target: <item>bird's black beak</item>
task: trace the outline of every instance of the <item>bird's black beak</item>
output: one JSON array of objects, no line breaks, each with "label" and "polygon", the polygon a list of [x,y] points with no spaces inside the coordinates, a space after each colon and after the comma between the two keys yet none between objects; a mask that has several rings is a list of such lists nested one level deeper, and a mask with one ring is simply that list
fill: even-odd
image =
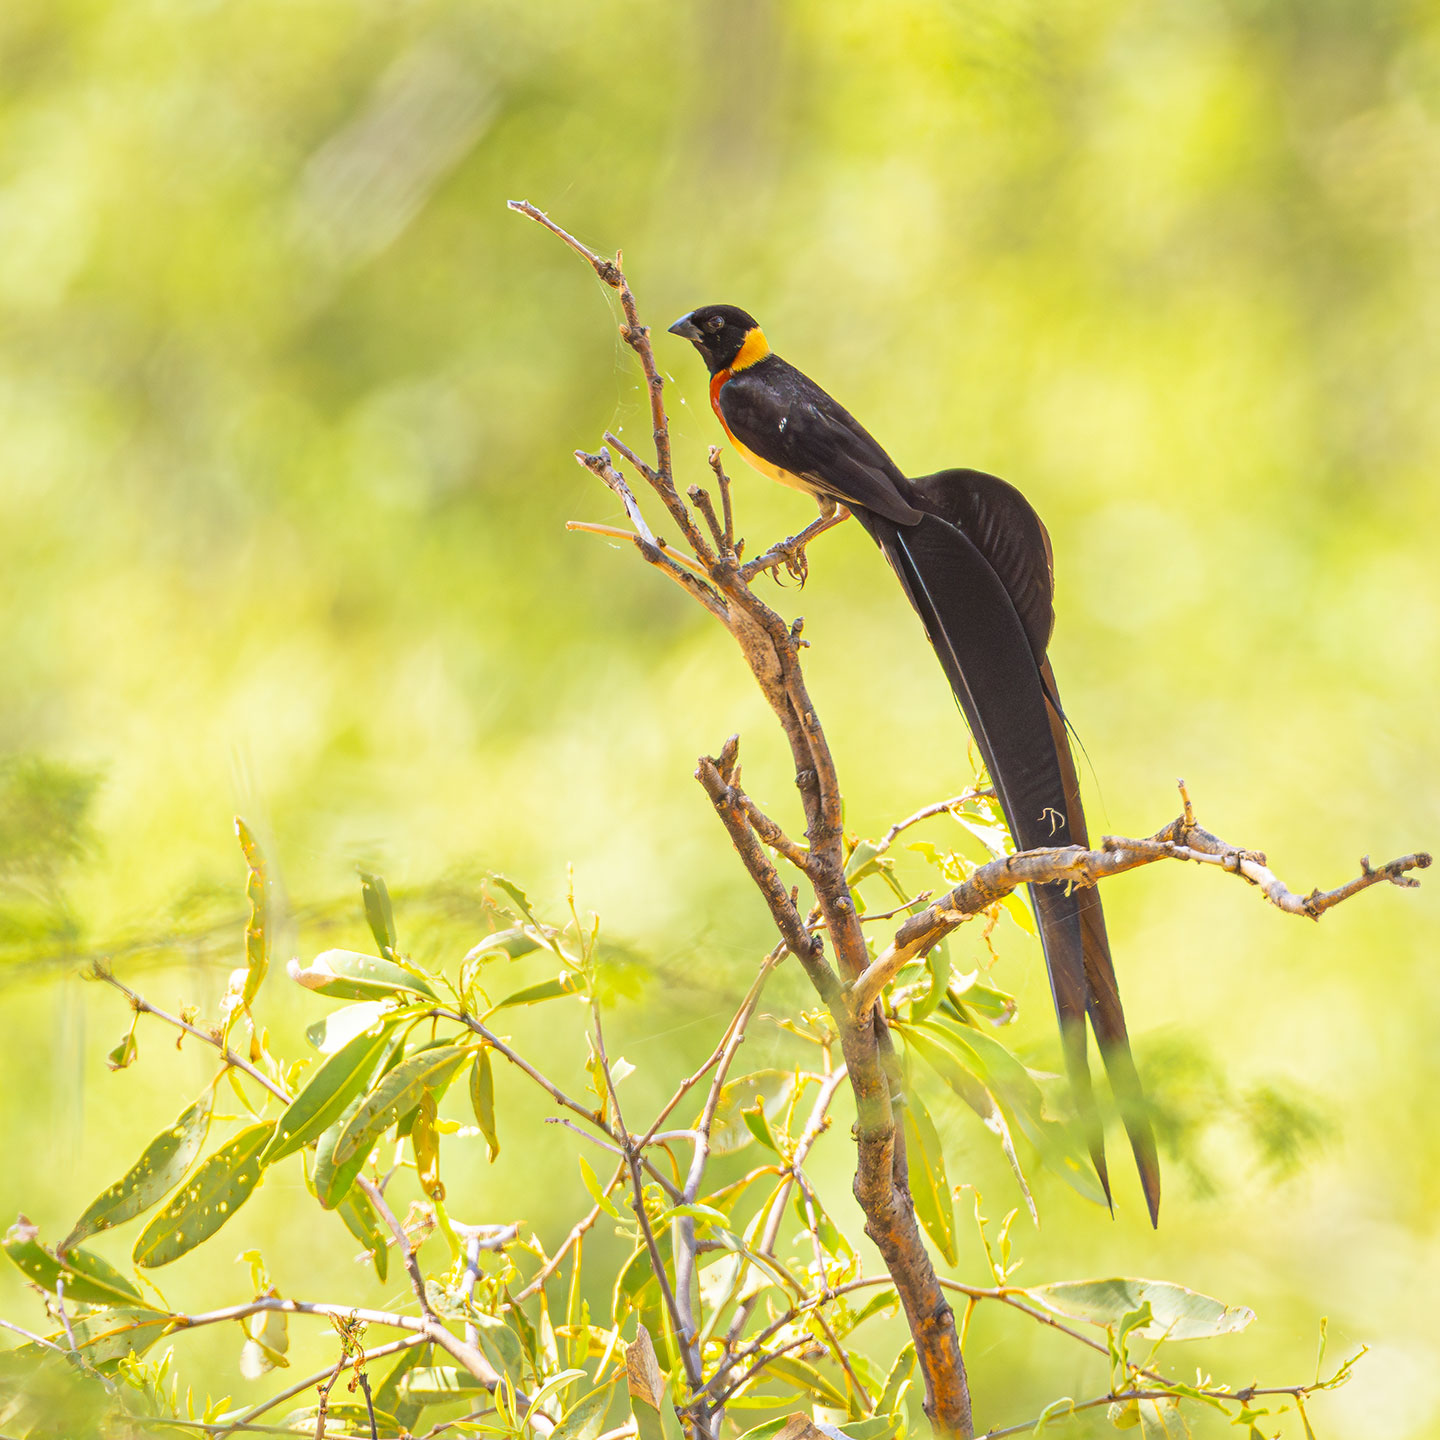
[{"label": "bird's black beak", "polygon": [[699,342],[704,338],[702,332],[691,320],[691,311],[668,327],[668,332],[694,342]]}]

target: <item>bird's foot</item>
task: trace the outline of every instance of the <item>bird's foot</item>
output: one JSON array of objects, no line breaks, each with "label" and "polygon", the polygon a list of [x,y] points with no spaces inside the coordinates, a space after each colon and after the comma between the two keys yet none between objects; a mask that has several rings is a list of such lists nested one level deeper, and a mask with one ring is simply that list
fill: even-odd
[{"label": "bird's foot", "polygon": [[778,582],[782,568],[803,588],[808,575],[807,547],[817,537],[848,518],[850,512],[842,506],[834,506],[798,533],[779,542],[762,554],[744,565],[741,570],[742,579],[749,581],[762,572],[769,571]]}]

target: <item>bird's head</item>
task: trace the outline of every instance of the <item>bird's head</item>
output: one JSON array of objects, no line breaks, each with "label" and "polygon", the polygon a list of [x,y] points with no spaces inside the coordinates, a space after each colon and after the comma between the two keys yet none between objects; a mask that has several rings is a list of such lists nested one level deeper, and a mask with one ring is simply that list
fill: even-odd
[{"label": "bird's head", "polygon": [[669,332],[691,341],[704,359],[711,375],[727,369],[732,371],[743,369],[771,352],[757,321],[745,311],[731,305],[710,305],[693,310],[668,327]]}]

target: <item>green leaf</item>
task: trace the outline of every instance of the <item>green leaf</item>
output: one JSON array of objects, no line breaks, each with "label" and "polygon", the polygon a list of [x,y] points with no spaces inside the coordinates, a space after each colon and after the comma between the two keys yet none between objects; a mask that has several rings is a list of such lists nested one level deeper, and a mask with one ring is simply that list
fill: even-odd
[{"label": "green leaf", "polygon": [[394,1022],[391,1016],[355,1036],[321,1063],[279,1119],[274,1135],[262,1158],[262,1164],[267,1166],[302,1148],[337,1121],[355,1097],[363,1092],[386,1048]]},{"label": "green leaf", "polygon": [[976,1011],[999,1027],[1010,1023],[1017,1011],[1017,1003],[1014,996],[981,983],[979,979],[980,972],[977,970],[966,975],[953,978],[947,991],[957,1011],[963,1006]]},{"label": "green leaf", "polygon": [[395,1012],[395,1001],[387,999],[357,1002],[340,1008],[307,1027],[305,1033],[308,1043],[323,1054],[329,1055],[340,1049],[356,1036],[369,1029],[384,1015]]},{"label": "green leaf", "polygon": [[422,1095],[428,1090],[440,1093],[459,1067],[473,1052],[473,1047],[448,1045],[420,1051],[408,1057],[382,1078],[347,1122],[333,1149],[333,1164],[342,1166],[356,1155],[367,1153],[379,1135],[400,1117],[419,1104]]},{"label": "green leaf", "polygon": [[1103,1205],[1106,1200],[1087,1152],[1072,1129],[1045,1116],[1042,1091],[1021,1062],[993,1037],[938,1013],[916,1026],[900,1027],[907,1040],[968,1103],[975,1103],[965,1092],[965,1080],[954,1075],[955,1067],[972,1080],[978,1080],[1018,1128],[1034,1144],[1044,1164],[1080,1194],[1094,1203]]},{"label": "green leaf", "polygon": [[602,1430],[605,1414],[611,1398],[609,1386],[585,1393],[566,1411],[560,1423],[551,1434],[551,1440],[595,1440]]},{"label": "green leaf", "polygon": [[844,1390],[838,1387],[813,1366],[790,1355],[780,1355],[771,1360],[766,1367],[771,1376],[815,1396],[822,1404],[843,1410],[849,1408],[849,1400]]},{"label": "green leaf", "polygon": [[496,1370],[518,1383],[522,1376],[525,1364],[524,1349],[519,1335],[501,1318],[471,1312],[468,1318],[474,1323],[479,1347]]},{"label": "green leaf", "polygon": [[[340,1440],[341,1436],[369,1438],[372,1433],[368,1407],[362,1402],[331,1400],[327,1402],[325,1435],[332,1440]],[[280,1422],[285,1430],[303,1435],[315,1435],[319,1416],[318,1406],[310,1405],[290,1412]],[[399,1432],[399,1422],[395,1416],[384,1412],[376,1405],[375,1410],[376,1427],[383,1436]]]},{"label": "green leaf", "polygon": [[492,1164],[501,1152],[495,1120],[493,1075],[489,1046],[484,1046],[477,1053],[470,1072],[469,1091],[472,1107],[479,1127],[487,1143],[488,1159]]},{"label": "green leaf", "polygon": [[742,1120],[756,1140],[773,1152],[779,1153],[780,1149],[762,1104],[757,1103],[755,1107],[743,1109],[740,1113]]},{"label": "green leaf", "polygon": [[387,1235],[369,1198],[362,1190],[350,1188],[334,1208],[352,1235],[369,1250],[378,1279],[383,1283],[387,1279],[388,1263]]},{"label": "green leaf", "polygon": [[583,978],[575,972],[566,971],[553,978],[521,989],[505,997],[493,1007],[497,1011],[506,1008],[537,1003],[556,998],[585,994],[585,984]]},{"label": "green leaf", "polygon": [[404,1380],[403,1395],[423,1405],[440,1404],[467,1394],[484,1391],[482,1382],[465,1371],[453,1366],[427,1367],[417,1366],[409,1371]]},{"label": "green leaf", "polygon": [[581,1379],[588,1379],[587,1373],[582,1369],[568,1369],[549,1377],[531,1396],[531,1408],[527,1412],[527,1425],[529,1416],[535,1416],[543,1412],[541,1408],[544,1402],[549,1396]]},{"label": "green leaf", "polygon": [[367,922],[382,956],[388,959],[394,959],[398,944],[398,938],[396,930],[391,899],[384,879],[378,875],[361,871],[362,898]]},{"label": "green leaf", "polygon": [[603,1212],[615,1219],[620,1220],[625,1219],[616,1205],[605,1192],[595,1172],[584,1155],[578,1155],[578,1160],[583,1183],[593,1199]]},{"label": "green leaf", "polygon": [[886,1440],[897,1433],[904,1422],[904,1416],[886,1411],[867,1418],[848,1422],[836,1427],[841,1435],[848,1437],[852,1440]]},{"label": "green leaf", "polygon": [[931,977],[931,983],[925,995],[911,1002],[911,1022],[919,1021],[935,1010],[947,993],[951,970],[948,947],[943,940],[931,948],[925,958],[925,966]]},{"label": "green leaf", "polygon": [[1134,1329],[1133,1333],[1143,1339],[1187,1340],[1213,1337],[1238,1332],[1255,1320],[1255,1313],[1246,1306],[1230,1307],[1212,1298],[1172,1283],[1133,1278],[1111,1278],[1097,1280],[1064,1282],[1030,1289],[1025,1292],[1043,1307],[1059,1315],[1101,1326],[1119,1326],[1128,1314],[1148,1303],[1151,1314],[1149,1322]]},{"label": "green leaf", "polygon": [[854,1316],[851,1322],[851,1329],[856,1328],[864,1321],[892,1306],[898,1305],[898,1295],[894,1287],[886,1285],[880,1288]]},{"label": "green leaf", "polygon": [[118,1071],[129,1067],[138,1057],[138,1044],[133,1026],[117,1045],[110,1050],[105,1057],[107,1066],[112,1071]]},{"label": "green leaf", "polygon": [[497,958],[502,954],[513,961],[540,948],[540,942],[524,928],[516,927],[494,933],[484,938],[469,951],[465,957],[466,961]]},{"label": "green leaf", "polygon": [[889,1414],[896,1409],[904,1385],[915,1371],[917,1360],[915,1345],[912,1341],[902,1348],[888,1373],[882,1395],[876,1407],[878,1414]]},{"label": "green leaf", "polygon": [[1188,1424],[1175,1403],[1150,1400],[1138,1401],[1142,1440],[1187,1440],[1191,1433]]},{"label": "green leaf", "polygon": [[953,1200],[945,1168],[943,1152],[935,1126],[921,1100],[912,1090],[903,1107],[903,1118],[910,1172],[911,1190],[917,1216],[944,1258],[953,1266],[957,1260]]},{"label": "green leaf", "polygon": [[328,997],[353,1000],[372,1000],[395,996],[405,1000],[417,994],[431,1000],[439,1000],[437,993],[426,979],[392,960],[341,949],[333,949],[320,953],[308,966],[302,968],[297,960],[291,960],[286,968],[291,979],[305,988]]},{"label": "green leaf", "polygon": [[130,1306],[105,1309],[71,1320],[77,1346],[91,1365],[102,1370],[112,1366],[127,1355],[143,1353],[169,1333],[174,1320],[170,1314],[145,1307]]},{"label": "green leaf", "polygon": [[875,841],[861,840],[852,852],[846,864],[845,879],[852,887],[878,868],[873,863],[883,852]]},{"label": "green leaf", "polygon": [[248,824],[238,815],[234,821],[237,836],[249,870],[246,893],[250,908],[245,933],[246,977],[243,990],[243,1004],[247,1009],[255,998],[268,970],[270,949],[268,933],[268,883],[264,855]]},{"label": "green leaf", "polygon": [[213,1091],[209,1088],[168,1127],[153,1139],[129,1171],[90,1204],[59,1248],[62,1255],[87,1237],[126,1222],[150,1208],[181,1180],[203,1147],[212,1114]]},{"label": "green leaf", "polygon": [[749,1121],[744,1118],[743,1112],[762,1103],[766,1118],[772,1125],[783,1117],[796,1083],[795,1072],[781,1069],[762,1069],[730,1081],[721,1091],[711,1131],[711,1153],[717,1155],[732,1153],[750,1144],[756,1137]]},{"label": "green leaf", "polygon": [[490,879],[513,900],[527,920],[538,926],[539,922],[533,913],[526,892],[505,876],[498,874],[492,874]]},{"label": "green leaf", "polygon": [[132,1256],[137,1265],[151,1269],[175,1261],[218,1231],[252,1194],[261,1177],[260,1156],[275,1129],[275,1121],[249,1126],[202,1164],[171,1203],[152,1220],[137,1242]]},{"label": "green leaf", "polygon": [[143,1298],[136,1286],[100,1256],[80,1249],[72,1249],[61,1259],[39,1243],[35,1226],[22,1216],[0,1244],[9,1258],[31,1282],[54,1295],[62,1284],[66,1300],[102,1305],[126,1304]]},{"label": "green leaf", "polygon": [[335,1164],[334,1148],[349,1121],[361,1107],[362,1099],[357,1096],[341,1117],[317,1138],[313,1174],[315,1192],[323,1208],[334,1210],[350,1191],[353,1184],[368,1158],[368,1150],[359,1150],[342,1165]]},{"label": "green leaf", "polygon": [[1047,1405],[1039,1416],[1031,1433],[1035,1435],[1043,1433],[1051,1420],[1070,1415],[1074,1412],[1075,1404],[1072,1397],[1061,1397]]},{"label": "green leaf", "polygon": [[405,1349],[374,1393],[373,1399],[378,1411],[383,1410],[395,1416],[412,1429],[422,1407],[402,1401],[400,1388],[405,1376],[419,1364],[431,1347],[425,1344],[417,1344]]}]

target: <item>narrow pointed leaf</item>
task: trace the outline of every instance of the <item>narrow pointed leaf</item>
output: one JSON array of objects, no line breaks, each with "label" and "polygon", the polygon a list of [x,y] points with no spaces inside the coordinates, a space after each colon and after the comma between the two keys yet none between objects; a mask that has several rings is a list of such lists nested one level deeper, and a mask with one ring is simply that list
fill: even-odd
[{"label": "narrow pointed leaf", "polygon": [[438,999],[437,993],[425,978],[392,960],[341,949],[333,949],[316,956],[309,966],[301,967],[297,959],[289,962],[287,972],[298,985],[328,997],[355,1000],[372,1000],[395,996],[406,1000],[418,995],[434,1000]]},{"label": "narrow pointed leaf", "polygon": [[1254,1311],[1245,1306],[1232,1306],[1170,1282],[1118,1277],[1106,1279],[1066,1282],[1037,1287],[1026,1291],[1036,1302],[1055,1313],[1101,1326],[1118,1326],[1131,1314],[1149,1304],[1150,1320],[1132,1331],[1138,1338],[1180,1340],[1214,1337],[1241,1331],[1255,1319]]},{"label": "narrow pointed leaf", "polygon": [[235,829],[249,870],[246,893],[250,908],[245,934],[246,976],[243,991],[243,1002],[247,1009],[255,998],[268,970],[270,947],[268,935],[268,883],[265,858],[258,843],[246,822],[238,815],[235,819]]},{"label": "narrow pointed leaf", "polygon": [[174,1319],[170,1314],[140,1305],[105,1309],[72,1319],[72,1329],[77,1345],[90,1365],[103,1370],[130,1354],[142,1354],[169,1333]]},{"label": "narrow pointed leaf", "polygon": [[813,1366],[790,1355],[781,1355],[771,1360],[765,1368],[770,1375],[811,1394],[823,1404],[839,1409],[848,1409],[850,1402],[843,1389],[837,1386]]},{"label": "narrow pointed leaf", "polygon": [[217,1232],[252,1194],[261,1176],[260,1156],[275,1129],[275,1121],[247,1127],[200,1166],[173,1200],[152,1220],[137,1242],[133,1256],[135,1263],[149,1269],[169,1263],[182,1256]]},{"label": "narrow pointed leaf", "polygon": [[469,1091],[472,1107],[479,1127],[486,1140],[489,1161],[493,1163],[500,1152],[494,1105],[494,1081],[489,1046],[484,1046],[477,1053],[471,1069],[469,1080]]},{"label": "narrow pointed leaf", "polygon": [[943,1152],[935,1126],[919,1097],[913,1091],[907,1096],[903,1114],[913,1199],[917,1216],[944,1258],[952,1265],[957,1261],[953,1200],[945,1168]]},{"label": "narrow pointed leaf", "polygon": [[583,978],[571,971],[565,971],[554,978],[526,987],[503,998],[494,1007],[497,1011],[506,1008],[537,1003],[547,1000],[585,993]]},{"label": "narrow pointed leaf", "polygon": [[339,1119],[354,1098],[364,1090],[385,1050],[394,1023],[388,1019],[357,1035],[320,1064],[280,1118],[272,1138],[262,1158],[262,1164],[269,1165],[309,1143]]},{"label": "narrow pointed leaf", "polygon": [[593,1390],[581,1396],[565,1413],[560,1423],[552,1433],[551,1440],[595,1440],[601,1432],[607,1407],[611,1398],[609,1386],[603,1389]]},{"label": "narrow pointed leaf", "polygon": [[54,1295],[62,1284],[66,1300],[102,1305],[129,1304],[143,1300],[135,1285],[100,1256],[81,1249],[71,1249],[62,1260],[38,1242],[34,1226],[23,1219],[10,1229],[0,1246],[12,1262],[33,1283]]},{"label": "narrow pointed leaf", "polygon": [[369,1250],[378,1279],[383,1283],[387,1279],[388,1263],[387,1233],[367,1195],[362,1190],[351,1187],[335,1208],[352,1235]]},{"label": "narrow pointed leaf", "polygon": [[361,871],[362,896],[367,922],[382,956],[393,960],[398,945],[398,941],[391,900],[385,880],[378,875]]},{"label": "narrow pointed leaf", "polygon": [[440,1092],[459,1067],[474,1051],[471,1046],[443,1046],[414,1053],[391,1070],[363,1100],[335,1143],[333,1157],[335,1166],[342,1166],[356,1155],[365,1153],[384,1130],[418,1104],[426,1090]]},{"label": "narrow pointed leaf", "polygon": [[338,1120],[317,1138],[314,1164],[313,1181],[316,1195],[324,1209],[335,1209],[350,1192],[355,1179],[363,1167],[368,1156],[368,1149],[359,1149],[343,1165],[335,1164],[334,1148],[349,1121],[359,1109],[362,1098],[357,1096]]},{"label": "narrow pointed leaf", "polygon": [[464,957],[467,962],[484,959],[497,959],[502,955],[512,960],[520,958],[541,948],[540,942],[521,926],[490,934],[474,946]]},{"label": "narrow pointed leaf", "polygon": [[94,1200],[59,1247],[62,1255],[86,1238],[123,1223],[146,1211],[179,1183],[203,1148],[212,1113],[213,1091],[208,1089],[168,1127],[153,1139],[129,1171]]},{"label": "narrow pointed leaf", "polygon": [[416,1366],[406,1375],[402,1392],[405,1397],[425,1405],[439,1404],[485,1390],[483,1383],[468,1372],[453,1366]]}]

